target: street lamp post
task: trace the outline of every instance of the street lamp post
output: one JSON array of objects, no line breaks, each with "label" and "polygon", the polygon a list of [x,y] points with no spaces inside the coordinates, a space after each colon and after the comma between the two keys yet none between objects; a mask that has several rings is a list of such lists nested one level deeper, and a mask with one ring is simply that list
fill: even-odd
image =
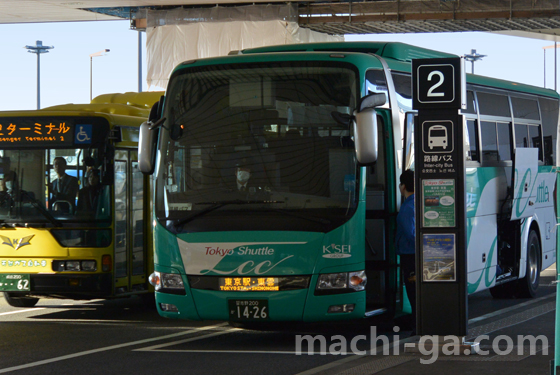
[{"label": "street lamp post", "polygon": [[554,89],[557,90],[557,48],[558,44],[556,42],[554,45],[543,47],[543,52],[544,56],[543,58],[544,68],[543,66],[544,74],[544,86],[546,89],[546,50],[552,48],[554,48]]},{"label": "street lamp post", "polygon": [[44,46],[42,45],[42,41],[36,41],[36,45],[35,46],[31,46],[27,45],[25,47],[28,51],[30,53],[35,53],[37,56],[37,109],[40,109],[40,54],[50,52],[47,50],[55,48],[53,47],[55,46]]},{"label": "street lamp post", "polygon": [[105,49],[100,51],[89,55],[90,57],[90,103],[92,99],[92,63],[93,57],[103,56],[107,53],[110,52],[110,49]]},{"label": "street lamp post", "polygon": [[471,54],[465,54],[465,56],[464,56],[466,61],[470,61],[472,65],[471,68],[471,73],[474,74],[474,62],[482,59],[482,58],[488,56],[486,55],[477,54],[476,49],[472,49],[471,52]]}]

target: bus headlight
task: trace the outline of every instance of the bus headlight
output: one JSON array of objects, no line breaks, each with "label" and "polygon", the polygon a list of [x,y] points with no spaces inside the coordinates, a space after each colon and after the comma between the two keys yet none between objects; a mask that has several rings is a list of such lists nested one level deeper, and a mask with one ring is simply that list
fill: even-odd
[{"label": "bus headlight", "polygon": [[365,286],[367,282],[367,277],[364,270],[360,271],[343,273],[320,274],[318,279],[315,294],[320,295],[329,294],[346,293],[365,290]]},{"label": "bus headlight", "polygon": [[81,262],[81,266],[83,271],[89,271],[91,272],[96,271],[96,261],[92,260],[93,261],[83,261]]},{"label": "bus headlight", "polygon": [[65,267],[66,271],[80,271],[80,261],[66,261]]},{"label": "bus headlight", "polygon": [[183,281],[181,275],[177,274],[173,274],[161,273],[161,280],[162,288],[167,289],[184,289]]},{"label": "bus headlight", "polygon": [[64,271],[73,272],[83,271],[86,272],[95,272],[97,269],[97,262],[94,260],[66,260],[68,261],[60,260],[54,260],[52,263],[52,267],[53,271],[58,272],[66,272]]},{"label": "bus headlight", "polygon": [[150,275],[149,280],[150,284],[154,286],[156,291],[172,293],[179,291],[184,292],[184,284],[181,275],[177,274],[163,273],[156,271]]},{"label": "bus headlight", "polygon": [[324,274],[320,275],[317,284],[317,289],[321,290],[322,289],[343,289],[347,288],[348,282],[348,273],[332,273],[330,274]]}]

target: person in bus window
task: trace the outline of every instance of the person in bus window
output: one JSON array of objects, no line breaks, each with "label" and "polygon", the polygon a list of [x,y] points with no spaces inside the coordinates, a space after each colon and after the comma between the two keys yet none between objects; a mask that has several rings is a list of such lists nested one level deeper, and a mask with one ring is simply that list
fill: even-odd
[{"label": "person in bus window", "polygon": [[51,201],[53,204],[57,201],[65,201],[69,203],[74,211],[75,205],[75,200],[78,192],[79,186],[77,178],[66,174],[67,161],[62,157],[56,157],[54,160],[53,166],[58,178],[53,181],[52,185],[51,194],[52,198]]},{"label": "person in bus window", "polygon": [[238,165],[236,169],[236,173],[237,191],[242,192],[249,191],[249,181],[251,177],[251,170],[248,166]]},{"label": "person in bus window", "polygon": [[410,170],[405,170],[400,177],[399,189],[402,195],[405,199],[397,216],[397,223],[396,240],[395,244],[397,253],[400,257],[400,262],[407,294],[411,306],[412,314],[410,325],[412,329],[412,334],[415,335],[416,317],[416,291],[415,258],[416,253],[415,244],[415,217],[414,194],[414,173]]},{"label": "person in bus window", "polygon": [[98,205],[101,191],[100,176],[100,171],[97,169],[91,169],[88,178],[88,186],[81,189],[78,193],[78,206],[77,208],[78,212],[96,214]]},{"label": "person in bus window", "polygon": [[4,177],[0,182],[0,186],[1,190],[0,195],[0,206],[5,206],[14,200],[16,200],[16,193],[18,192],[17,183],[17,179],[15,171],[8,171],[4,176]]}]

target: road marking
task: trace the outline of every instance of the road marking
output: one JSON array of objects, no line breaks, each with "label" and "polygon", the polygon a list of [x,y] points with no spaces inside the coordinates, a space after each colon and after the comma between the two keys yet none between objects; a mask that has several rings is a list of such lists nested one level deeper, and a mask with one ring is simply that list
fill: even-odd
[{"label": "road marking", "polygon": [[522,303],[506,308],[490,313],[471,319],[467,322],[470,324],[487,319],[493,317],[504,314],[511,311],[539,302],[543,300],[554,298],[556,297],[556,293],[552,293],[545,296],[530,300],[526,302]]},{"label": "road marking", "polygon": [[[161,344],[144,348],[136,349],[132,351],[155,351],[160,348],[177,345],[180,344],[199,340],[208,338],[225,334],[230,333],[234,331],[239,331],[242,329],[236,328],[232,328],[226,330],[192,338]],[[179,352],[183,350],[168,350],[165,352],[174,352],[176,351]]]},{"label": "road marking", "polygon": [[[354,355],[332,362],[326,364],[297,374],[295,375],[311,375],[321,373],[329,369],[363,358],[367,355],[370,355],[375,352],[371,350],[364,355]],[[511,311],[548,299],[555,298],[556,294],[552,294],[535,299],[513,306],[506,308],[475,318],[469,320],[469,324],[504,314]],[[417,337],[409,337],[409,338],[391,343],[392,345],[391,349],[402,343],[417,342]],[[375,350],[384,348],[382,346],[378,346]],[[523,322],[519,322],[511,325],[512,326]],[[505,327],[501,327],[500,329],[507,328]]]},{"label": "road marking", "polygon": [[216,329],[228,324],[227,323],[217,324],[217,325],[193,328],[186,331],[180,332],[173,334],[146,339],[120,344],[110,346],[76,353],[53,358],[34,362],[22,365],[1,369],[0,368],[0,373],[5,373],[52,363],[65,360],[102,352],[146,343],[173,338],[205,330]]},{"label": "road marking", "polygon": [[14,314],[26,312],[35,311],[43,310],[46,308],[29,308],[31,309],[20,310],[8,312],[2,313],[0,313],[0,316]]},{"label": "road marking", "polygon": [[[355,354],[349,357],[344,358],[339,360],[328,363],[324,365],[301,372],[295,375],[310,375],[320,373],[330,369],[355,360],[361,359],[367,356],[373,356],[377,354],[379,349],[384,350],[383,345],[380,345],[375,348],[366,352],[366,354],[362,355],[357,355]],[[391,346],[389,350],[393,349],[393,354],[396,347],[403,343],[416,342],[416,337],[414,336],[402,340],[398,340],[390,344]]]}]

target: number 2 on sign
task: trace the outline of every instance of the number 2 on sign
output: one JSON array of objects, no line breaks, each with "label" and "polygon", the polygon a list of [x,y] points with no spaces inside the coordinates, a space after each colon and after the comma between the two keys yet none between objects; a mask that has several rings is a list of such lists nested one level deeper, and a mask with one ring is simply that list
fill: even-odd
[{"label": "number 2 on sign", "polygon": [[428,90],[427,95],[429,97],[440,97],[444,96],[444,93],[440,92],[434,92],[434,90],[441,86],[443,84],[444,80],[444,76],[442,72],[438,71],[433,71],[428,75],[427,79],[428,81],[432,81],[433,76],[435,75],[440,79]]}]

